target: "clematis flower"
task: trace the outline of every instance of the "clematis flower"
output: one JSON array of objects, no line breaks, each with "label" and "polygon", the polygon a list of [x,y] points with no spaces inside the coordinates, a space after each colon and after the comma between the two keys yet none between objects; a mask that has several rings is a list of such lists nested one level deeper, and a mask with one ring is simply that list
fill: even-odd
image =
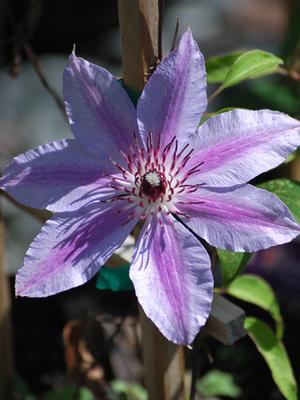
[{"label": "clematis flower", "polygon": [[63,140],[40,146],[15,158],[4,172],[0,186],[21,203],[33,207],[47,209],[55,213],[46,223],[29,248],[23,265],[16,277],[16,295],[35,297],[49,296],[82,284],[91,278],[122,243],[141,219],[144,223],[133,253],[130,274],[138,299],[147,315],[167,338],[175,343],[190,344],[209,316],[213,292],[213,280],[209,256],[197,237],[202,238],[213,246],[230,250],[251,252],[290,241],[299,233],[299,227],[287,207],[271,193],[251,186],[245,182],[283,162],[288,155],[300,145],[300,122],[284,114],[267,110],[235,110],[212,117],[199,127],[199,122],[207,106],[205,64],[194,38],[188,30],[182,37],[178,48],[164,58],[147,83],[135,109],[128,96],[119,83],[108,71],[72,54],[64,73],[63,85],[66,109],[75,139]]}]

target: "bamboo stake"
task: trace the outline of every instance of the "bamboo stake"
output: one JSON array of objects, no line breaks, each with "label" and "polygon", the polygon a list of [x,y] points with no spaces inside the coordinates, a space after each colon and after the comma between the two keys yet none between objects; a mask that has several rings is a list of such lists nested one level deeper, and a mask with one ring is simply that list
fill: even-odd
[{"label": "bamboo stake", "polygon": [[[125,85],[134,90],[141,91],[147,79],[156,66],[161,57],[161,36],[162,0],[118,0],[121,37],[122,62],[123,78]],[[175,345],[166,340],[161,334],[155,326],[146,316],[142,310],[140,310],[140,318],[142,333],[142,340],[143,356],[145,372],[145,382],[149,396],[149,400],[183,400],[185,397],[184,384],[184,357],[183,348]]]},{"label": "bamboo stake", "polygon": [[289,177],[293,180],[300,181],[300,156],[298,155],[296,159],[290,164],[289,169]]},{"label": "bamboo stake", "polygon": [[161,18],[162,0],[118,0],[119,20],[121,37],[122,68],[124,83],[130,88],[138,91],[142,91],[144,85],[152,71],[161,57]]},{"label": "bamboo stake", "polygon": [[2,213],[0,208],[0,399],[10,400],[12,398],[13,382],[13,360],[11,344],[10,313],[10,302],[8,282],[4,267],[4,225]]}]

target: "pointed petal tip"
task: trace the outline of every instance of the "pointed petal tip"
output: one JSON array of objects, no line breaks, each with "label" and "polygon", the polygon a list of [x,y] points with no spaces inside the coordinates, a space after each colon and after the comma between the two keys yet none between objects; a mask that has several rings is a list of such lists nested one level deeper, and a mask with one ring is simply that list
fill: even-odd
[{"label": "pointed petal tip", "polygon": [[235,109],[212,117],[199,127],[193,145],[196,149],[195,159],[206,160],[201,172],[203,181],[210,187],[232,187],[249,181],[262,173],[274,168],[283,162],[290,153],[300,146],[300,121],[281,112],[264,109],[259,110]]},{"label": "pointed petal tip", "polygon": [[163,336],[169,341],[177,345],[184,346],[185,346],[191,349],[192,348],[192,344],[194,341],[197,335],[198,335],[205,325],[208,318],[210,314],[211,306],[209,309],[206,317],[203,317],[203,321],[199,324],[197,332],[187,332],[183,335],[181,335],[177,332],[176,334],[175,331],[170,332],[169,330],[163,330],[162,327],[158,327],[157,324],[156,318],[150,314],[147,313],[143,307],[138,296],[137,296],[139,304],[142,307],[145,314],[160,331]]},{"label": "pointed petal tip", "polygon": [[4,181],[5,181],[4,179],[5,171],[3,171],[3,174],[0,178],[0,191],[5,191],[5,185]]},{"label": "pointed petal tip", "polygon": [[201,331],[204,327],[210,315],[212,306],[213,294],[213,278],[212,283],[209,293],[210,300],[207,304],[206,310],[204,310],[202,304],[202,309],[201,316],[198,320],[197,329],[187,330],[179,332],[173,329],[166,329],[164,324],[158,324],[157,317],[154,313],[153,315],[149,310],[146,311],[142,304],[144,303],[141,295],[141,299],[136,291],[136,295],[139,303],[143,310],[146,315],[159,330],[164,337],[169,341],[177,345],[184,346],[191,348],[194,341],[196,337]]},{"label": "pointed petal tip", "polygon": [[202,116],[207,106],[206,83],[206,74],[204,58],[196,42],[193,38],[191,30],[189,28],[181,37],[179,44],[172,52],[163,59],[154,72],[147,83],[137,105],[137,114],[140,132],[144,143],[146,144],[148,133],[153,131],[154,137],[154,143],[158,143],[160,134],[161,142],[160,140],[161,147],[167,145],[172,139],[175,134],[180,145],[186,143],[191,136],[195,134]]},{"label": "pointed petal tip", "polygon": [[19,287],[18,278],[18,271],[15,278],[15,298],[23,297],[24,295],[23,296],[22,291]]},{"label": "pointed petal tip", "polygon": [[188,28],[186,32],[185,32],[189,37],[193,38],[192,30],[190,26],[188,26]]},{"label": "pointed petal tip", "polygon": [[75,50],[75,45],[74,43],[72,51],[69,56],[68,61],[66,68],[68,68],[71,64],[75,64],[77,62],[78,58],[76,55],[75,51],[76,49]]},{"label": "pointed petal tip", "polygon": [[[15,277],[15,296],[16,298],[25,297],[34,297],[25,293],[24,288],[20,287],[20,282],[19,280],[20,276],[19,274],[20,270],[19,268]],[[23,267],[22,265],[21,269]]]},{"label": "pointed petal tip", "polygon": [[28,296],[24,294],[23,294],[19,291],[15,291],[15,298],[18,299],[22,297],[31,297],[29,296]]},{"label": "pointed petal tip", "polygon": [[193,37],[192,31],[190,27],[188,27],[188,29],[182,34],[179,44],[179,46],[183,44],[181,43],[188,42],[194,43],[195,41]]},{"label": "pointed petal tip", "polygon": [[[195,194],[189,200],[195,204],[179,207],[179,210],[190,217],[189,221],[183,220],[193,231],[209,243],[215,247],[235,252],[253,252],[290,242],[298,236],[300,227],[287,207],[283,202],[272,193],[248,184],[237,186],[233,188],[214,189],[214,188],[201,189],[201,195]],[[203,201],[196,205],[196,199]]]}]

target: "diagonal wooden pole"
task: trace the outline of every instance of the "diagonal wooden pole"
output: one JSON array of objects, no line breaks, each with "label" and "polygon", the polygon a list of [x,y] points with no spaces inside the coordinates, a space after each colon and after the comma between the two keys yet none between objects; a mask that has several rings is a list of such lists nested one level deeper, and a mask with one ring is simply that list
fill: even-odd
[{"label": "diagonal wooden pole", "polygon": [[12,399],[13,381],[13,360],[11,342],[10,315],[10,302],[8,282],[4,267],[4,243],[5,239],[4,232],[4,225],[3,216],[0,207],[0,399],[7,400]]},{"label": "diagonal wooden pole", "polygon": [[[120,29],[121,34],[122,67],[124,84],[129,88],[141,92],[145,83],[161,57],[161,38],[162,0],[118,0]],[[142,309],[140,309],[140,320],[142,332],[142,343],[145,374],[145,383],[149,396],[149,400],[185,400],[184,379],[184,355],[183,348],[175,345],[166,340],[151,321],[147,318]]]}]

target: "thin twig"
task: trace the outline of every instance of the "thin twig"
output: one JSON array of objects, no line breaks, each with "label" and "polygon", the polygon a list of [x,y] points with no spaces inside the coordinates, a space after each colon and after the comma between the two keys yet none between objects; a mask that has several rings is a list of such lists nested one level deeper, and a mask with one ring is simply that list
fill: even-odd
[{"label": "thin twig", "polygon": [[23,49],[32,65],[42,84],[54,100],[66,120],[67,118],[63,101],[48,81],[37,57],[29,42],[30,39],[33,34],[34,29],[38,22],[40,11],[38,8],[34,7],[29,8],[28,12],[24,20],[19,23],[17,23],[9,2],[7,0],[5,3],[9,20],[13,30],[14,30],[15,43],[14,50],[14,63],[12,68],[13,76],[17,76],[17,69],[19,68],[21,61],[21,53],[20,49]]},{"label": "thin twig", "polygon": [[31,46],[28,42],[23,43],[23,47],[33,67],[41,82],[45,88],[52,97],[63,114],[65,118],[67,118],[66,116],[64,104],[60,97],[48,82],[41,66],[38,59]]},{"label": "thin twig", "polygon": [[226,288],[218,287],[219,288],[214,288],[214,293],[216,294],[223,295],[227,293],[227,289]]},{"label": "thin twig", "polygon": [[219,86],[210,96],[209,95],[208,102],[212,101],[215,97],[221,93],[224,89],[223,85]]},{"label": "thin twig", "polygon": [[300,80],[300,73],[293,69],[289,70],[283,67],[278,67],[277,70],[278,73],[284,76],[286,76],[298,81]]},{"label": "thin twig", "polygon": [[174,50],[176,46],[176,44],[179,28],[179,19],[177,15],[176,19],[176,23],[175,30],[173,36],[170,52]]}]

